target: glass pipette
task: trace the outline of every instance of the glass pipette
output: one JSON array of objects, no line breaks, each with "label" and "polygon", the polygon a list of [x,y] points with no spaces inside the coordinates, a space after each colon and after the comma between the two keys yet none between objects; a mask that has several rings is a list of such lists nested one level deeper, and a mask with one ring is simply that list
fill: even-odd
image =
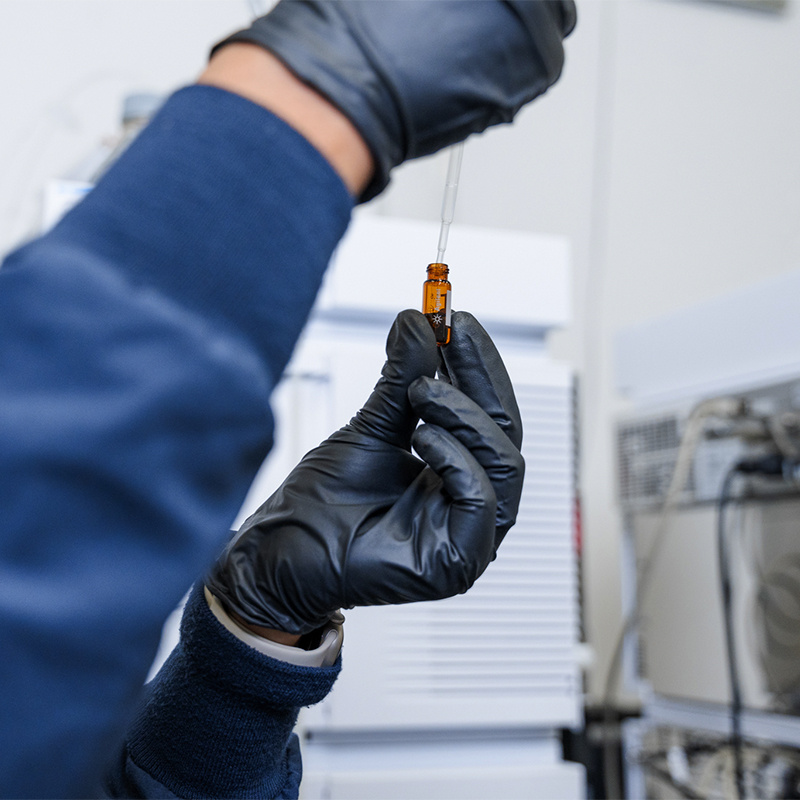
[{"label": "glass pipette", "polygon": [[446,248],[450,225],[453,220],[463,152],[464,142],[455,145],[450,149],[449,160],[442,206],[440,231],[436,259],[436,263],[441,263]]}]

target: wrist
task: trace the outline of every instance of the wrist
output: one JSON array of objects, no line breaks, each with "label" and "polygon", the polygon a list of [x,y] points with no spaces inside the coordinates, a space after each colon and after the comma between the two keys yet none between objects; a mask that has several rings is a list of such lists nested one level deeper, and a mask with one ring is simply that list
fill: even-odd
[{"label": "wrist", "polygon": [[331,165],[354,196],[359,196],[366,187],[372,175],[374,164],[370,151],[360,134],[347,117],[325,98],[298,78],[276,57],[258,45],[237,42],[226,45],[215,52],[206,68],[199,78],[197,83],[215,86],[240,95],[266,108],[294,128],[312,144]]}]

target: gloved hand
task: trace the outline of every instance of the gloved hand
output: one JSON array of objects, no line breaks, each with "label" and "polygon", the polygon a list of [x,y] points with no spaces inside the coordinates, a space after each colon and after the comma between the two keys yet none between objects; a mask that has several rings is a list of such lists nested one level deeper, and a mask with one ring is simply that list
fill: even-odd
[{"label": "gloved hand", "polygon": [[[407,310],[398,316],[387,339],[387,360],[372,395],[351,422],[305,456],[274,495],[247,520],[207,577],[207,585],[228,609],[250,624],[304,635],[325,624],[339,608],[440,599],[465,592],[484,571],[517,515],[525,466],[519,450],[522,436],[520,415],[507,372],[489,336],[471,315],[461,312],[453,314],[451,344],[437,349],[432,328],[421,313]],[[449,379],[433,379],[440,366]],[[411,454],[411,444],[422,459]],[[426,423],[416,428],[419,416]]]},{"label": "gloved hand", "polygon": [[575,26],[574,0],[309,0],[283,0],[268,14],[216,46],[215,50],[231,42],[252,42],[272,52],[300,78],[337,106],[358,129],[375,158],[375,175],[360,200],[367,201],[385,189],[391,168],[406,160],[432,153],[497,123],[510,122],[521,107],[545,91],[559,77],[563,63],[562,40]]}]

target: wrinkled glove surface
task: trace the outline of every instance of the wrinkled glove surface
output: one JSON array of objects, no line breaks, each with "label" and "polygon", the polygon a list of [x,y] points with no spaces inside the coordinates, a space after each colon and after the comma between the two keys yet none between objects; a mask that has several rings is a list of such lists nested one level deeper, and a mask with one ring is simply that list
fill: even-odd
[{"label": "wrinkled glove surface", "polygon": [[376,167],[374,178],[360,199],[366,201],[378,194],[388,184],[390,170],[403,161],[432,153],[497,123],[510,122],[521,107],[545,91],[560,75],[564,58],[562,40],[575,26],[574,0],[317,0],[283,0],[269,14],[254,21],[250,28],[234,34],[216,47],[232,42],[251,42],[271,51],[297,75],[336,105],[354,123],[372,152]]},{"label": "wrinkled glove surface", "polygon": [[[484,571],[516,517],[525,467],[520,451],[522,428],[516,400],[502,360],[488,335],[472,316],[461,311],[453,314],[451,343],[440,351],[426,317],[413,310],[399,314],[387,339],[387,360],[371,397],[351,422],[305,456],[274,495],[246,521],[208,577],[207,585],[228,609],[252,624],[302,634],[324,625],[339,608],[440,599],[465,592]],[[438,368],[447,379],[433,379]],[[412,444],[422,460],[411,453]]]}]

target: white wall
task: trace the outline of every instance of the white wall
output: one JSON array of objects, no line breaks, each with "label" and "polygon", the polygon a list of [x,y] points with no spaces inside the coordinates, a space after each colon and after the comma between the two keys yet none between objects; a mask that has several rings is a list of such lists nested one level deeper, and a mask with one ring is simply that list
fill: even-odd
[{"label": "white wall", "polygon": [[[567,64],[561,82],[509,127],[474,139],[466,148],[457,213],[458,222],[566,234],[572,239],[575,273],[573,326],[553,337],[553,350],[576,365],[583,388],[583,492],[586,543],[584,556],[586,613],[591,639],[599,654],[598,676],[602,676],[619,617],[619,522],[615,504],[612,423],[622,405],[612,388],[611,363],[613,335],[619,328],[800,265],[800,13],[794,0],[781,15],[762,14],[717,4],[676,0],[579,0],[579,26],[567,43]],[[0,247],[5,249],[34,226],[39,187],[46,178],[64,172],[104,135],[114,131],[122,94],[140,89],[164,91],[189,81],[202,67],[209,44],[250,17],[245,0],[0,0]],[[438,216],[445,166],[444,158],[436,157],[398,169],[392,188],[370,211],[426,219]],[[498,280],[495,268],[487,271],[487,286]]]}]

